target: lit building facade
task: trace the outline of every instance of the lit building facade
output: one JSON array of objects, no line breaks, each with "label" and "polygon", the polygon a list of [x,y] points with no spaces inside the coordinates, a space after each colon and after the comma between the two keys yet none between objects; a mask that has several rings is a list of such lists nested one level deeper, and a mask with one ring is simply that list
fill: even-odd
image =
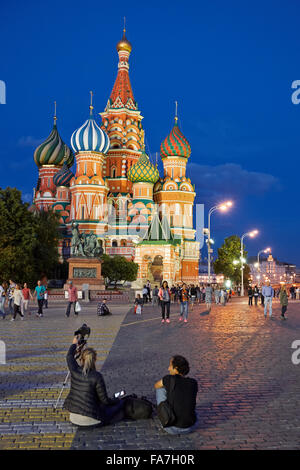
[{"label": "lit building facade", "polygon": [[[198,271],[200,252],[199,242],[195,241],[195,231],[193,223],[193,207],[196,194],[194,185],[186,175],[186,167],[191,154],[190,144],[179,128],[177,116],[169,135],[162,142],[160,151],[164,174],[160,176],[157,165],[153,165],[145,151],[144,132],[142,125],[142,116],[134,97],[129,77],[129,59],[132,47],[125,35],[125,30],[122,39],[117,45],[119,60],[116,80],[104,111],[100,113],[102,123],[98,122],[93,111],[92,98],[88,119],[71,135],[71,148],[64,144],[58,132],[55,119],[51,134],[35,151],[34,158],[39,170],[38,184],[34,192],[34,205],[38,211],[51,208],[59,213],[63,238],[60,248],[61,258],[68,258],[72,223],[76,222],[81,233],[94,233],[105,253],[112,256],[118,254],[138,263],[139,267],[137,286],[148,280],[158,282],[164,279],[171,283],[181,280],[198,283]],[[70,171],[75,158],[75,171]]]}]

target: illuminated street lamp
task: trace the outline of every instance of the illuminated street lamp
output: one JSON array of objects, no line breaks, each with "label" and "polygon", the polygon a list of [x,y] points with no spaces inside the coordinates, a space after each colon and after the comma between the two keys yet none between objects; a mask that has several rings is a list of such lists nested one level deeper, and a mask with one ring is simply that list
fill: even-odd
[{"label": "illuminated street lamp", "polygon": [[251,231],[246,233],[242,235],[241,240],[240,258],[241,262],[241,296],[244,296],[244,281],[243,277],[244,263],[244,258],[243,253],[244,255],[243,242],[245,237],[248,236],[252,238],[256,236],[258,234],[258,230],[253,230]]},{"label": "illuminated street lamp", "polygon": [[259,258],[261,253],[269,253],[271,252],[271,248],[269,247],[267,248],[259,251],[257,257],[257,267],[259,274],[260,272],[260,260]]},{"label": "illuminated street lamp", "polygon": [[213,244],[213,240],[211,239],[210,220],[212,213],[218,210],[222,212],[226,212],[233,205],[232,201],[226,201],[226,202],[218,204],[219,205],[214,206],[209,210],[208,217],[208,229],[204,229],[204,232],[207,236],[208,259],[208,283],[210,283],[211,275],[211,254],[213,251],[211,248],[211,244]]}]

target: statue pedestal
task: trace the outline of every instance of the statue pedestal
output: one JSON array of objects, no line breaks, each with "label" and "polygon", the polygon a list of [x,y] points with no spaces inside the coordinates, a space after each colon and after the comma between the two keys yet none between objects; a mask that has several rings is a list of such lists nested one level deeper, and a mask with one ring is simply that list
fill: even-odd
[{"label": "statue pedestal", "polygon": [[67,282],[72,281],[74,286],[76,286],[78,290],[83,290],[83,285],[88,283],[88,291],[94,291],[105,290],[105,285],[104,280],[101,274],[101,262],[98,258],[76,257],[72,257],[67,260],[69,267],[69,276]]}]

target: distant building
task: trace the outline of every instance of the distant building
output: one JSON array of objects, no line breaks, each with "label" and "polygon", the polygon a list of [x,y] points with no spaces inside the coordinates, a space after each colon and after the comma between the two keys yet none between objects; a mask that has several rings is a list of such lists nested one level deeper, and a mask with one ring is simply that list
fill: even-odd
[{"label": "distant building", "polygon": [[[208,283],[208,267],[207,262],[203,261],[199,261],[199,283],[202,284]],[[212,265],[211,269],[210,282],[213,284],[221,284],[221,286],[224,282],[224,275],[222,274],[215,274]]]},{"label": "distant building", "polygon": [[296,265],[291,264],[284,262],[279,261],[270,254],[267,258],[261,258],[258,266],[257,257],[248,257],[248,264],[250,268],[252,282],[260,284],[265,281],[270,280],[270,282],[278,284],[281,282],[285,282],[289,284],[296,282]]}]

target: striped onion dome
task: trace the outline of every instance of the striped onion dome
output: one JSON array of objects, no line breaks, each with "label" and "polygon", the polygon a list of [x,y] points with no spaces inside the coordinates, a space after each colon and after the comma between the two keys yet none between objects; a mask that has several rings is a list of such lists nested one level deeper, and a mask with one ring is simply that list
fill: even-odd
[{"label": "striped onion dome", "polygon": [[[55,122],[53,128],[48,137],[42,144],[38,146],[34,153],[34,160],[38,167],[45,165],[49,165],[62,166],[64,161],[65,151],[65,145],[58,132],[57,127]],[[72,166],[74,161],[74,156],[70,148],[66,146],[67,158],[66,162],[68,167]]]},{"label": "striped onion dome", "polygon": [[159,177],[159,172],[157,168],[152,165],[148,157],[144,151],[138,160],[128,171],[127,176],[129,180],[134,183],[141,182],[146,182],[155,184],[158,180],[160,176]]},{"label": "striped onion dome", "polygon": [[68,168],[67,161],[66,157],[65,157],[63,165],[61,169],[54,175],[53,180],[54,184],[57,186],[64,186],[68,187],[70,182],[74,175],[70,169]]},{"label": "striped onion dome", "polygon": [[110,144],[109,138],[105,131],[101,129],[91,115],[84,123],[80,128],[74,131],[71,137],[71,146],[75,153],[86,151],[91,151],[100,152],[106,154],[109,148]]},{"label": "striped onion dome", "polygon": [[189,143],[178,127],[177,118],[175,118],[175,123],[173,128],[168,136],[164,140],[161,145],[160,151],[162,159],[169,156],[177,156],[182,157],[189,158],[191,153],[191,148]]}]

